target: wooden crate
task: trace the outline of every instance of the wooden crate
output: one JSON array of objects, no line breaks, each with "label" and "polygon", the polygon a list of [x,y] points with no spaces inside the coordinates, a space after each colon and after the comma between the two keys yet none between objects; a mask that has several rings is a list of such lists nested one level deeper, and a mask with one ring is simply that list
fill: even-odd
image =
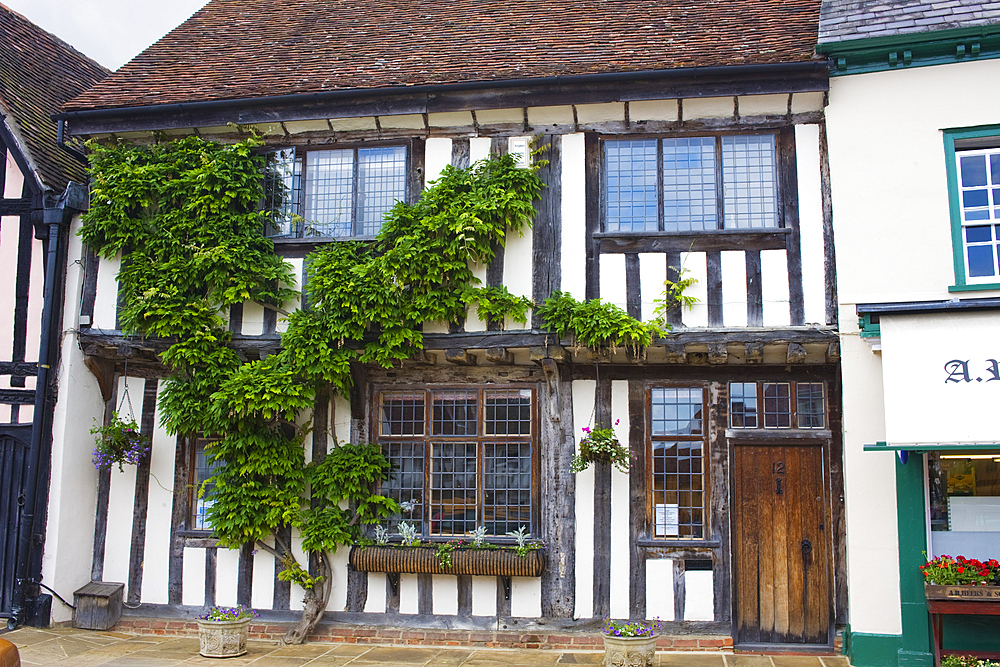
[{"label": "wooden crate", "polygon": [[73,593],[76,608],[73,621],[75,628],[97,630],[108,630],[116,624],[122,615],[124,584],[112,582],[102,582],[92,581]]}]

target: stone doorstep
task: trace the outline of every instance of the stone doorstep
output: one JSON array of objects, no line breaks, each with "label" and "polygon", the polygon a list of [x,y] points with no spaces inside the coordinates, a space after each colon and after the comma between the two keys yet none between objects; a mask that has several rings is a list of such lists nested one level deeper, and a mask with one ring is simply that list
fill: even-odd
[{"label": "stone doorstep", "polygon": [[[392,645],[464,647],[482,648],[535,649],[573,651],[601,650],[603,644],[598,633],[554,633],[550,634],[501,631],[423,629],[419,628],[400,628],[377,626],[343,626],[322,622],[308,639],[315,642]],[[136,635],[197,637],[197,623],[192,621],[156,618],[125,617],[111,630]],[[732,652],[733,647],[732,637],[720,635],[661,636],[657,643],[657,650]],[[249,639],[278,641],[289,628],[282,624],[250,623]]]}]

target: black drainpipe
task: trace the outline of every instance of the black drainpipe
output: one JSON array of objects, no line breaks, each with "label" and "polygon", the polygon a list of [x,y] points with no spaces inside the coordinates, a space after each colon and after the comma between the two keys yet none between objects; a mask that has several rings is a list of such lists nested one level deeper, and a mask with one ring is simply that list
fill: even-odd
[{"label": "black drainpipe", "polygon": [[61,246],[69,221],[75,213],[86,208],[86,188],[70,182],[65,193],[54,206],[47,205],[43,210],[43,225],[47,226],[47,249],[37,377],[31,438],[25,470],[24,504],[21,510],[16,558],[15,584],[8,627],[12,629],[21,624],[48,626],[51,596],[38,594],[40,572],[32,572],[31,563],[39,560],[34,551],[41,548],[40,538],[44,527],[44,518],[40,523],[36,517],[37,509],[46,505],[39,496],[47,493],[48,465],[42,454],[51,446],[51,419],[54,375],[51,366],[58,357],[59,324],[56,317],[63,311],[56,299],[61,292],[57,283],[62,274],[60,257],[63,252]]}]

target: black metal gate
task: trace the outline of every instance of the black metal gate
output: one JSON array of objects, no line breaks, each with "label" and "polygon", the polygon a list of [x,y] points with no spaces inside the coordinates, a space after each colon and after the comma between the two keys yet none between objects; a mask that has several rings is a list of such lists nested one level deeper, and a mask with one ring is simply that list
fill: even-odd
[{"label": "black metal gate", "polygon": [[20,526],[20,512],[25,500],[24,494],[25,474],[28,446],[31,435],[31,424],[20,426],[8,426],[0,427],[0,617],[10,616],[15,579],[17,546]]}]

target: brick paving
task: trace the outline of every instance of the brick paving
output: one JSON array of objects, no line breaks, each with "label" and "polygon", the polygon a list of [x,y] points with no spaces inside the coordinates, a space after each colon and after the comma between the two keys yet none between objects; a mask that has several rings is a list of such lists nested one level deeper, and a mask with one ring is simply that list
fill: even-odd
[{"label": "brick paving", "polygon": [[[209,665],[269,667],[369,667],[373,665],[481,667],[496,665],[511,667],[545,667],[570,664],[600,665],[603,658],[598,636],[588,644],[568,644],[569,649],[521,648],[437,645],[428,636],[446,631],[399,631],[399,640],[422,642],[418,644],[384,645],[387,639],[374,636],[357,637],[358,641],[315,641],[299,646],[279,646],[275,640],[250,640],[246,656],[219,660],[198,656],[198,639],[193,636],[153,634],[157,631],[187,632],[188,628],[146,628],[151,634],[135,634],[117,631],[92,631],[61,627],[45,629],[25,628],[3,633],[3,637],[18,646],[23,667],[58,665],[78,667],[173,667],[181,665]],[[655,667],[850,667],[845,657],[837,656],[735,654],[705,647],[701,651],[658,650]],[[402,634],[424,634],[423,638],[404,638]]]}]

